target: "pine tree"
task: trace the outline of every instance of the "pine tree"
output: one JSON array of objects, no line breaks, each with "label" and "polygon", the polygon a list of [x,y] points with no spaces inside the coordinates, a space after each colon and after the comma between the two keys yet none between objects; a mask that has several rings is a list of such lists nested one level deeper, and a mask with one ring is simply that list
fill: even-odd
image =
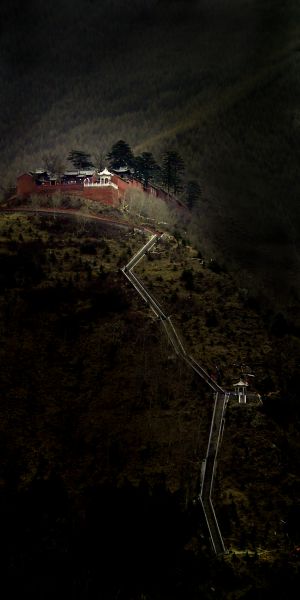
[{"label": "pine tree", "polygon": [[196,206],[198,202],[201,195],[201,190],[200,186],[197,181],[193,180],[192,180],[187,183],[186,190],[186,199],[187,205],[190,210]]},{"label": "pine tree", "polygon": [[91,159],[91,155],[85,152],[78,150],[73,150],[69,153],[68,158],[68,160],[73,164],[76,169],[81,170],[86,169],[93,168],[93,164],[90,159]]},{"label": "pine tree", "polygon": [[172,191],[175,195],[182,190],[182,178],[184,171],[184,162],[181,156],[175,151],[166,151],[162,157],[162,166],[161,170],[162,180],[163,185],[167,188],[168,194]]},{"label": "pine tree", "polygon": [[136,157],[134,161],[134,173],[136,178],[143,183],[145,189],[147,188],[150,180],[152,180],[157,175],[159,171],[159,167],[154,158],[152,153],[148,152],[143,152],[140,156]]},{"label": "pine tree", "polygon": [[108,153],[107,158],[112,169],[118,169],[122,167],[129,167],[127,168],[133,167],[134,163],[134,157],[131,149],[128,143],[123,140],[119,140],[119,141],[115,143],[112,147],[111,151]]}]

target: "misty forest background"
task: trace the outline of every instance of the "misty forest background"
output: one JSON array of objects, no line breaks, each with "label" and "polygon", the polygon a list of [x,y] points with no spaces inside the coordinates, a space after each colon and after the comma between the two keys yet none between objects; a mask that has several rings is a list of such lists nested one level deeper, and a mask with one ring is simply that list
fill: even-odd
[{"label": "misty forest background", "polygon": [[125,139],[136,153],[152,151],[158,163],[163,152],[169,149],[177,150],[184,159],[186,180],[198,180],[202,190],[196,234],[204,249],[231,268],[238,267],[239,283],[280,310],[293,311],[299,299],[299,234],[300,216],[298,196],[300,59],[299,24],[299,3],[295,0],[196,0],[172,2],[165,0],[136,0],[131,2],[82,0],[78,2],[63,0],[46,3],[36,0],[24,3],[15,0],[1,7],[0,71],[1,75],[0,172],[2,189],[15,184],[16,176],[26,170],[39,167],[46,152],[54,152],[67,162],[67,156],[72,148],[82,149],[94,155],[106,155],[117,139]]}]

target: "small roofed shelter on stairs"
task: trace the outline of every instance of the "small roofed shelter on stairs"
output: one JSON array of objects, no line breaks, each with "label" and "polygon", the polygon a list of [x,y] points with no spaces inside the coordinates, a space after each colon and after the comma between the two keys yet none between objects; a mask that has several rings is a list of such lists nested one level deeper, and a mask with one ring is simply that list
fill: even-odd
[{"label": "small roofed shelter on stairs", "polygon": [[246,403],[247,399],[247,388],[249,384],[245,381],[240,379],[237,383],[234,384],[235,392],[238,397],[238,402],[244,404]]}]

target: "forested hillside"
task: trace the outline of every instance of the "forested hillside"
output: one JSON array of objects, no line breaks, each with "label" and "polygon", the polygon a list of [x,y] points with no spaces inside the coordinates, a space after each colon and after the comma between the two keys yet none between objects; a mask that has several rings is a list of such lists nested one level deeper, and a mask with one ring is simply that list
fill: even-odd
[{"label": "forested hillside", "polygon": [[145,236],[140,229],[89,220],[80,215],[2,214],[0,233],[1,249],[0,306],[1,472],[1,522],[3,557],[3,583],[15,597],[25,592],[33,599],[67,598],[121,600],[171,600],[259,598],[290,597],[299,577],[300,512],[299,507],[299,408],[295,385],[300,349],[298,332],[284,330],[284,323],[251,305],[230,273],[224,273],[180,237],[168,235],[137,265],[137,274],[171,317],[187,351],[216,376],[215,365],[219,366],[220,383],[231,392],[244,360],[255,375],[250,391],[261,394],[261,403],[251,397],[242,406],[232,394],[226,412],[225,431],[219,452],[213,498],[228,554],[217,557],[213,554],[199,501],[201,464],[206,452],[213,409],[213,393],[175,353],[160,322],[119,270],[145,244]]},{"label": "forested hillside", "polygon": [[198,235],[205,239],[212,252],[238,267],[245,286],[282,306],[291,305],[298,301],[299,285],[299,181],[298,176],[299,140],[299,6],[296,1],[258,0],[197,1],[169,3],[162,0],[137,1],[125,6],[120,2],[96,2],[84,0],[75,4],[66,0],[49,5],[35,1],[25,4],[15,1],[2,8],[1,61],[1,185],[13,184],[18,173],[40,165],[45,151],[56,152],[64,161],[72,147],[105,155],[117,139],[125,139],[136,152],[151,150],[159,162],[162,151],[171,148],[180,152],[186,164],[186,177],[199,180],[202,190]]}]

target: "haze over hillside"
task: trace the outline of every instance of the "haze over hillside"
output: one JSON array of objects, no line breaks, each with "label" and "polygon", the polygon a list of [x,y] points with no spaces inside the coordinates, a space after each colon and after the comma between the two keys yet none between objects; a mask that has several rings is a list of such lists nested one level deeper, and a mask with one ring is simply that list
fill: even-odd
[{"label": "haze over hillside", "polygon": [[198,178],[203,190],[198,236],[209,250],[227,263],[239,266],[241,285],[277,299],[280,306],[298,301],[299,287],[299,180],[298,175],[299,149],[299,4],[295,1],[248,0],[169,2],[162,0],[124,2],[62,1],[47,5],[36,0],[25,4],[15,1],[2,8],[1,60],[0,67],[2,80],[0,138],[2,184],[12,183],[19,172],[40,165],[45,151],[57,152],[64,160],[71,148],[81,148],[93,153],[106,153],[117,139],[124,138],[136,152],[151,150],[158,159],[165,148],[176,148],[185,160],[187,178]]}]

